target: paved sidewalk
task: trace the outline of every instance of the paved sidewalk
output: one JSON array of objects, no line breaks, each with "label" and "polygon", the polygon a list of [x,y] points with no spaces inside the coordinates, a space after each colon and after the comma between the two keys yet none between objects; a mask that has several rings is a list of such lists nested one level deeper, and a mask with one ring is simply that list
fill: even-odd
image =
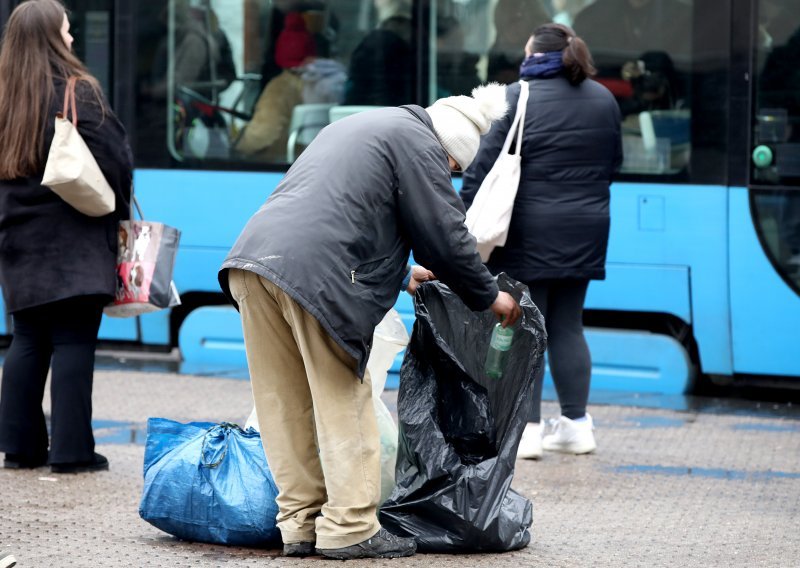
[{"label": "paved sidewalk", "polygon": [[[541,462],[519,462],[513,487],[534,501],[533,542],[523,551],[492,555],[418,555],[409,559],[352,562],[347,566],[416,566],[428,568],[464,566],[543,567],[800,567],[800,420],[767,415],[699,413],[597,405],[589,408],[595,418],[599,448],[594,456],[547,455]],[[151,373],[102,371],[96,375],[94,412],[99,451],[111,460],[109,473],[54,476],[45,468],[33,471],[0,470],[0,549],[12,549],[21,568],[81,567],[314,566],[325,560],[281,558],[278,551],[236,548],[181,542],[153,528],[137,516],[142,483],[143,437],[147,417],[160,416],[182,421],[199,420],[244,422],[252,407],[248,381]],[[545,417],[557,414],[555,403],[545,403]],[[385,393],[391,408],[395,393]]]}]

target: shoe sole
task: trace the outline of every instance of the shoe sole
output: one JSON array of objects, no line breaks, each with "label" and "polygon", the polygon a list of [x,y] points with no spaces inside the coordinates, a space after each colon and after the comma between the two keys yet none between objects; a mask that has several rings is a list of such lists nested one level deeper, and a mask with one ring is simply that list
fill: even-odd
[{"label": "shoe sole", "polygon": [[579,455],[594,452],[596,449],[596,443],[594,444],[580,444],[558,445],[551,445],[543,444],[543,450]]},{"label": "shoe sole", "polygon": [[[36,469],[42,467],[47,464],[35,465],[24,465],[16,462],[12,462],[4,461],[4,469],[19,470],[29,470]],[[5,568],[1,564],[0,568]]]},{"label": "shoe sole", "polygon": [[8,556],[0,560],[0,568],[10,568],[15,567],[17,563],[16,560],[13,556]]},{"label": "shoe sole", "polygon": [[537,453],[529,452],[517,452],[517,459],[534,460],[540,460],[543,456],[542,452]]},{"label": "shoe sole", "polygon": [[79,467],[71,466],[59,466],[51,465],[51,472],[57,474],[67,474],[90,473],[105,471],[109,470],[108,463],[103,466],[77,466]]},{"label": "shoe sole", "polygon": [[[7,469],[11,469],[15,470],[24,469],[32,470],[33,469],[37,469],[43,467],[47,465],[46,461],[36,464],[22,463],[14,461],[4,460],[3,468]],[[5,568],[1,564],[0,568]]]},{"label": "shoe sole", "polygon": [[347,553],[338,554],[334,551],[317,549],[317,553],[327,558],[338,560],[374,559],[388,559],[405,557],[409,557],[414,555],[416,551],[414,550],[403,551],[382,553],[382,554],[365,552],[362,554],[355,555]]},{"label": "shoe sole", "polygon": [[313,544],[314,543],[310,543],[306,548],[292,548],[287,550],[286,545],[284,548],[283,555],[287,557],[305,557],[312,556],[316,554]]},{"label": "shoe sole", "polygon": [[283,556],[287,557],[302,558],[303,558],[315,555],[315,552],[304,552],[306,551],[300,552],[288,552],[284,551]]},{"label": "shoe sole", "polygon": [[326,558],[330,558],[332,560],[362,560],[368,558],[373,558],[377,559],[382,558],[405,558],[408,556],[414,556],[414,551],[410,550],[407,552],[393,552],[385,554],[366,554],[354,556],[350,554],[334,554],[321,552],[318,550],[317,552]]}]

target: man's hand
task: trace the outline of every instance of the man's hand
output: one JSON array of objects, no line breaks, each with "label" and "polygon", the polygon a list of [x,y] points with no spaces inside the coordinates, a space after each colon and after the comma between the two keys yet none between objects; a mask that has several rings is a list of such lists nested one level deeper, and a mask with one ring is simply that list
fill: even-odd
[{"label": "man's hand", "polygon": [[418,286],[423,282],[437,279],[436,278],[433,272],[418,265],[414,265],[411,269],[411,278],[407,287],[407,292],[413,296],[415,293]]},{"label": "man's hand", "polygon": [[501,291],[490,308],[502,322],[503,327],[513,326],[521,315],[521,310],[518,304],[510,294]]}]

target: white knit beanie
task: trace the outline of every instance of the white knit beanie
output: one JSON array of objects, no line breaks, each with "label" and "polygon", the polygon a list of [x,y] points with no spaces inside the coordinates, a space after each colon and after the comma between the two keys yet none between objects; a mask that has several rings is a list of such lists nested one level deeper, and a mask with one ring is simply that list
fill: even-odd
[{"label": "white knit beanie", "polygon": [[447,153],[454,158],[463,171],[467,169],[477,154],[480,142],[480,135],[487,134],[493,122],[504,116],[508,110],[505,94],[505,86],[495,83],[490,83],[473,89],[472,96],[454,96],[440,99],[426,109],[432,120],[435,133]]}]

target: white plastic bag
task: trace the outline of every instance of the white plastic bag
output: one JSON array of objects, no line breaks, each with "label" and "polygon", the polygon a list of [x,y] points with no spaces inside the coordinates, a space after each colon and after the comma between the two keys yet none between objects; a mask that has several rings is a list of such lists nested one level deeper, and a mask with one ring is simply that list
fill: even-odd
[{"label": "white plastic bag", "polygon": [[409,343],[409,336],[400,316],[396,310],[391,309],[375,329],[373,340],[373,347],[366,365],[372,381],[373,400],[381,441],[381,493],[380,502],[382,503],[390,496],[395,484],[395,469],[398,439],[398,431],[396,423],[381,397],[387,378],[388,372],[396,356]]},{"label": "white plastic bag", "polygon": [[[520,178],[522,137],[529,91],[528,82],[520,80],[521,88],[515,115],[501,151],[491,170],[487,173],[466,215],[466,225],[472,235],[476,238],[478,251],[483,261],[487,261],[495,247],[505,245],[516,195]],[[513,153],[508,153],[515,135],[517,139]]]}]

